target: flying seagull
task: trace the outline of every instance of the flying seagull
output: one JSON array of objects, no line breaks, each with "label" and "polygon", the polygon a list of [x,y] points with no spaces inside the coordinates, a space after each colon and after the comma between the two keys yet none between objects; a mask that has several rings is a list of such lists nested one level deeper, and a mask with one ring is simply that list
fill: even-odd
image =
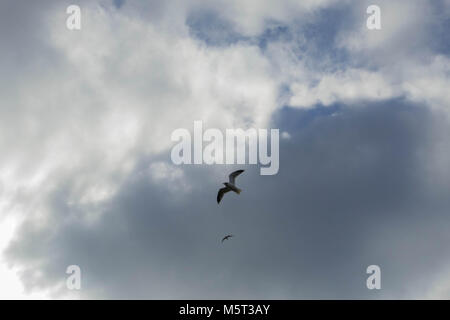
[{"label": "flying seagull", "polygon": [[230,238],[234,236],[230,234],[230,235],[225,236],[222,240],[221,242],[222,242],[223,244],[224,240],[228,240]]},{"label": "flying seagull", "polygon": [[220,189],[219,190],[217,196],[217,203],[219,204],[225,193],[232,191],[238,194],[242,191],[242,190],[236,187],[235,184],[235,178],[243,172],[245,171],[243,170],[239,170],[232,172],[229,176],[229,182],[222,183],[226,186]]}]

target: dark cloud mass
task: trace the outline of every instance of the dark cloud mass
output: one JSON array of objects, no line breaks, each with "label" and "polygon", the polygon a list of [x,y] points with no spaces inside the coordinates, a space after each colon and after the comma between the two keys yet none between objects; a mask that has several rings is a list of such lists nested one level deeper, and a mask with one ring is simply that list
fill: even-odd
[{"label": "dark cloud mass", "polygon": [[[391,101],[385,104],[368,105],[358,109],[339,108],[339,115],[317,116],[293,133],[292,138],[281,145],[281,170],[276,176],[260,176],[257,169],[249,166],[239,182],[244,190],[239,198],[230,197],[219,206],[215,203],[215,192],[220,182],[208,178],[210,167],[186,167],[186,173],[192,184],[191,192],[177,201],[171,201],[177,196],[167,189],[166,182],[155,184],[137,170],[121,187],[117,195],[101,209],[105,212],[98,221],[89,226],[77,219],[77,209],[66,206],[69,189],[60,188],[53,194],[48,219],[39,227],[32,221],[25,223],[7,252],[8,260],[24,266],[40,266],[25,269],[23,279],[44,286],[59,283],[64,267],[75,262],[82,267],[84,277],[82,297],[95,298],[99,294],[105,298],[374,298],[398,296],[418,283],[411,279],[433,277],[435,269],[447,261],[441,244],[450,240],[446,231],[450,222],[447,215],[448,199],[426,185],[421,161],[427,158],[427,147],[436,137],[430,136],[430,127],[437,121],[428,110],[420,106],[407,105],[401,101]],[[382,293],[365,289],[365,268],[371,264],[379,264],[384,272]],[[219,240],[227,231],[236,234],[234,240],[222,245]],[[295,111],[289,117],[302,118],[306,112]],[[153,160],[142,160],[141,170]]]},{"label": "dark cloud mass", "polygon": [[[18,225],[9,243],[1,244],[3,261],[17,272],[26,292],[44,292],[54,298],[67,298],[66,267],[75,263],[82,269],[82,287],[77,297],[97,299],[279,299],[320,298],[333,299],[450,298],[450,242],[449,98],[448,91],[450,69],[448,33],[450,2],[400,2],[380,1],[384,16],[382,32],[368,34],[365,28],[365,2],[318,1],[263,3],[256,12],[239,1],[200,3],[196,1],[148,2],[117,0],[93,2],[82,1],[83,29],[77,33],[65,30],[66,2],[1,1],[0,6],[1,65],[0,86],[0,217],[17,217]],[[261,176],[257,165],[172,165],[170,133],[181,126],[191,130],[194,120],[201,119],[208,127],[227,128],[245,126],[280,128],[280,169],[277,175]],[[246,169],[238,179],[241,195],[229,194],[217,205],[216,192],[232,169]],[[372,264],[382,267],[382,290],[368,290],[366,268]],[[221,239],[229,233],[235,237],[221,244]]]}]

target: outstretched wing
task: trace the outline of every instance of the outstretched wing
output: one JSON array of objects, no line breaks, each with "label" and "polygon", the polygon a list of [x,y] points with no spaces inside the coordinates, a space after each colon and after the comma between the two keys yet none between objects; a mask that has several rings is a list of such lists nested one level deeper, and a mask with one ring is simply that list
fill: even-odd
[{"label": "outstretched wing", "polygon": [[221,203],[220,202],[223,197],[223,195],[227,192],[231,191],[231,189],[227,187],[226,187],[219,189],[217,196],[217,203]]},{"label": "outstretched wing", "polygon": [[243,172],[245,171],[243,170],[239,170],[232,172],[229,176],[229,181],[231,184],[235,184],[235,178]]},{"label": "outstretched wing", "polygon": [[230,238],[234,236],[232,235],[228,235],[226,236],[222,239],[222,243],[225,239],[226,240]]}]

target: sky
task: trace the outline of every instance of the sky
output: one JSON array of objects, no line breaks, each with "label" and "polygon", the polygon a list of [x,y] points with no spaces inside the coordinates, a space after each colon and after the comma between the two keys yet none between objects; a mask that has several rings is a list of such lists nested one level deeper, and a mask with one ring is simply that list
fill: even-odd
[{"label": "sky", "polygon": [[[326,0],[236,1],[135,1],[131,0],[65,1],[47,0],[37,1],[0,1],[0,299],[450,299],[450,165],[450,0],[349,1]],[[260,165],[175,165],[171,159],[171,133],[180,127],[192,131],[195,120],[202,120],[205,128],[275,128],[280,130],[279,171],[274,175],[260,175]],[[227,194],[218,206],[216,192],[234,169],[246,169],[237,180],[242,194]],[[81,8],[81,30],[68,30],[66,7],[74,4]],[[68,290],[66,268],[72,264],[81,268],[81,290]],[[380,6],[381,30],[369,30],[366,25],[368,5]],[[366,285],[368,265],[381,267],[381,289],[369,290]],[[229,233],[236,236],[222,244],[220,240]]]}]

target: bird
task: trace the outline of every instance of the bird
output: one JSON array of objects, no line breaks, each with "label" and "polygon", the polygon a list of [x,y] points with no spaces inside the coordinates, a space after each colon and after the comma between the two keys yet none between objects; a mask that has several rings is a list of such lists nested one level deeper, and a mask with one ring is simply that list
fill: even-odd
[{"label": "bird", "polygon": [[222,244],[224,240],[228,240],[230,238],[234,236],[231,234],[226,236],[222,239],[221,243],[222,241]]},{"label": "bird", "polygon": [[225,193],[232,191],[238,194],[242,191],[242,190],[236,187],[235,182],[235,178],[243,172],[245,171],[243,170],[239,170],[232,172],[229,176],[229,182],[224,182],[225,187],[219,189],[217,196],[217,203],[219,204]]}]

